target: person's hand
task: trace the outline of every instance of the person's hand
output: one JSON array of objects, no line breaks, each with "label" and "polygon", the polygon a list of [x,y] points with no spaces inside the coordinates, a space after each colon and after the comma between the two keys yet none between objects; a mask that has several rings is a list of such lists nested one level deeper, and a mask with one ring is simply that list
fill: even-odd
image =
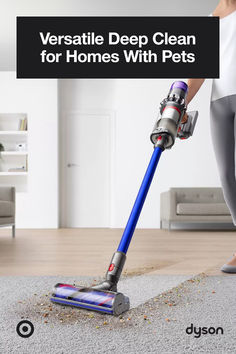
[{"label": "person's hand", "polygon": [[182,119],[181,124],[185,124],[188,120],[188,116],[187,113],[185,113]]}]

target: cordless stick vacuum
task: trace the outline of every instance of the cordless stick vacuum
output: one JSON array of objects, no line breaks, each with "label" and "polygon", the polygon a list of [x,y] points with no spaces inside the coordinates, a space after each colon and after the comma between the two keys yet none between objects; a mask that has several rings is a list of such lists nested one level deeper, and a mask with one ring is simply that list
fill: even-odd
[{"label": "cordless stick vacuum", "polygon": [[146,197],[150,186],[159,160],[162,153],[165,149],[170,149],[174,144],[176,136],[182,139],[188,138],[193,134],[198,114],[197,112],[189,112],[187,123],[181,124],[182,119],[186,111],[186,97],[188,89],[187,84],[181,81],[177,81],[172,84],[168,96],[161,103],[159,116],[156,122],[150,138],[154,146],[154,150],[132,210],[117,250],[113,255],[106,274],[105,280],[99,284],[90,288],[58,283],[55,287],[51,299],[53,302],[65,305],[69,305],[110,314],[117,315],[121,314],[129,309],[129,298],[125,296],[121,293],[117,292],[117,286],[126,258],[126,254],[129,246],[137,223]]}]

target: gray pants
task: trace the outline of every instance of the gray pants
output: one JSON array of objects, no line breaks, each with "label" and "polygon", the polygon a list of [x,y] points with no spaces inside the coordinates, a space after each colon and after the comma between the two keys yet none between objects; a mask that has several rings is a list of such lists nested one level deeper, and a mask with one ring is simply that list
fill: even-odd
[{"label": "gray pants", "polygon": [[235,142],[236,140],[236,95],[232,95],[221,98],[215,101],[211,102],[211,125],[212,139],[217,162],[222,186],[224,197],[233,219],[234,224],[236,225],[236,181],[235,172],[236,146]]}]

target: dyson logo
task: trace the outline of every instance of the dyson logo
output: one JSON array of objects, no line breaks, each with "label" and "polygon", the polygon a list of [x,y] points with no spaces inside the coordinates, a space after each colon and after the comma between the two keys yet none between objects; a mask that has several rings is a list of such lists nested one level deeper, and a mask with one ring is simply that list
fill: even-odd
[{"label": "dyson logo", "polygon": [[200,338],[202,334],[203,335],[209,334],[212,335],[224,334],[223,328],[221,327],[216,328],[214,327],[195,327],[192,323],[190,326],[186,328],[186,333],[189,335],[194,334],[195,339],[196,338]]}]

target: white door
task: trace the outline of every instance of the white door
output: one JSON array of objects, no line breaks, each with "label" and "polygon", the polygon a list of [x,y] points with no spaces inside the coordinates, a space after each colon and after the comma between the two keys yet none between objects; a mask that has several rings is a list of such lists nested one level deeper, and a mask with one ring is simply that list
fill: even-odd
[{"label": "white door", "polygon": [[65,115],[64,125],[65,141],[65,150],[64,167],[65,171],[64,176],[64,201],[64,227],[109,227],[110,223],[110,132],[110,116],[105,114],[92,114],[70,113]]}]

